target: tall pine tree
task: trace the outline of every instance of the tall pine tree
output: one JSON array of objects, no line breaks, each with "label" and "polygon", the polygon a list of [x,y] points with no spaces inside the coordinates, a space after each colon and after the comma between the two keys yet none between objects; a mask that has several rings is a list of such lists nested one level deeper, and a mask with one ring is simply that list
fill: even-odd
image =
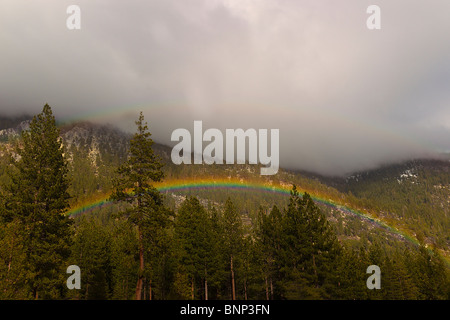
[{"label": "tall pine tree", "polygon": [[267,215],[261,207],[258,214],[258,222],[256,230],[256,236],[258,240],[258,246],[257,247],[260,251],[261,266],[264,274],[265,290],[265,296],[267,300],[274,299],[274,292],[278,275],[279,261],[279,253],[281,249],[283,233],[282,235],[282,225],[283,217],[281,212],[275,204]]},{"label": "tall pine tree", "polygon": [[232,300],[236,300],[236,284],[235,275],[236,267],[235,267],[237,259],[241,251],[242,243],[243,232],[242,227],[242,220],[237,209],[229,197],[225,203],[225,207],[223,215],[224,248],[227,257],[229,262],[229,267],[231,279],[231,296]]},{"label": "tall pine tree", "polygon": [[205,300],[208,300],[208,282],[210,271],[210,266],[213,262],[213,237],[211,221],[205,208],[202,206],[197,198],[187,198],[182,204],[178,211],[175,223],[175,227],[177,242],[179,249],[179,260],[186,270],[191,281],[191,298],[195,299],[195,282],[201,280],[201,284],[203,288],[204,295],[203,296]]},{"label": "tall pine tree", "polygon": [[331,287],[337,284],[333,274],[337,265],[337,258],[341,249],[340,245],[334,232],[326,218],[306,192],[301,198],[294,184],[288,206],[283,217],[283,236],[282,247],[280,251],[280,270],[284,276],[284,294],[286,298],[303,299],[309,299],[328,298],[326,292],[332,289]]},{"label": "tall pine tree", "polygon": [[136,122],[137,130],[130,142],[130,146],[128,159],[117,169],[117,177],[113,182],[113,192],[110,198],[115,201],[122,201],[131,205],[128,209],[122,212],[128,221],[137,227],[138,232],[139,254],[139,266],[138,279],[136,287],[136,300],[141,300],[143,291],[144,281],[145,261],[144,254],[146,250],[145,247],[144,235],[153,244],[157,243],[163,229],[168,222],[169,211],[163,206],[163,198],[160,192],[154,187],[153,183],[162,180],[163,176],[161,160],[154,153],[152,148],[153,142],[142,112]]},{"label": "tall pine tree", "polygon": [[[68,207],[69,195],[67,191],[69,185],[67,163],[64,157],[64,150],[51,108],[47,103],[42,112],[32,119],[29,130],[23,131],[14,153],[10,159],[11,163],[9,174],[11,182],[7,188],[6,205],[7,216],[13,221],[17,221],[20,226],[18,237],[22,241],[21,246],[25,256],[26,265],[22,266],[26,271],[28,288],[33,298],[57,298],[61,297],[65,283],[67,260],[70,254],[70,243],[71,235],[70,220],[65,214]],[[10,249],[14,251],[20,247]]]}]

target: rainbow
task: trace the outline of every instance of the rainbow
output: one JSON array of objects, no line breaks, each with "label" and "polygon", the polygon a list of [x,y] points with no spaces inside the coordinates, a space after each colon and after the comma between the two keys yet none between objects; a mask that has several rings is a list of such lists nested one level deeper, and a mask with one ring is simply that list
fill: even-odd
[{"label": "rainbow", "polygon": [[98,198],[89,200],[89,201],[78,204],[71,208],[66,214],[67,215],[73,217],[93,210],[94,209],[99,208],[105,205],[110,205],[113,203],[107,199],[110,197],[108,196],[103,195],[99,197]]},{"label": "rainbow", "polygon": [[[254,182],[243,182],[242,180],[230,179],[225,180],[203,179],[198,180],[184,181],[172,181],[158,185],[157,188],[162,193],[182,191],[197,189],[208,189],[217,188],[231,190],[240,190],[275,193],[287,196],[290,196],[292,185],[282,184],[265,184]],[[315,202],[351,215],[357,216],[369,222],[385,229],[392,233],[396,234],[412,243],[418,245],[419,243],[415,237],[407,233],[387,224],[381,220],[373,216],[366,212],[348,207],[348,206],[339,204],[334,201],[323,196],[318,196],[316,191],[305,190]],[[303,195],[304,193],[299,191],[299,195]]]},{"label": "rainbow", "polygon": [[[245,191],[264,192],[289,196],[292,185],[275,183],[267,183],[247,181],[232,178],[226,179],[219,179],[210,178],[206,179],[197,179],[185,180],[173,179],[154,184],[161,193],[168,193],[191,190],[204,190],[219,189]],[[320,196],[316,190],[305,190],[315,202],[322,204],[336,210],[359,217],[392,233],[417,245],[419,243],[415,237],[400,229],[386,223],[367,212],[352,208],[347,205],[340,204],[324,196]],[[112,203],[107,196],[101,196],[86,203],[78,205],[70,209],[67,214],[70,216],[75,216]],[[305,194],[299,190],[299,194]]]}]

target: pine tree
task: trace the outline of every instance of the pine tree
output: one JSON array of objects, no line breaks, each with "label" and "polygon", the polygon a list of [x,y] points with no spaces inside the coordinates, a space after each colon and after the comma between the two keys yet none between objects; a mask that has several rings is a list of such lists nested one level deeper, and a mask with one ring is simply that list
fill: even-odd
[{"label": "pine tree", "polygon": [[449,282],[448,272],[442,259],[435,250],[430,251],[424,246],[420,246],[412,267],[414,276],[414,279],[417,286],[419,299],[430,300],[434,300],[447,299],[449,290]]},{"label": "pine tree", "polygon": [[240,257],[241,262],[239,265],[238,271],[241,276],[240,278],[239,285],[242,289],[243,300],[247,300],[251,299],[252,295],[252,287],[255,282],[257,277],[255,261],[256,257],[256,247],[255,243],[253,239],[250,235],[246,235],[246,236],[242,238],[241,252]]},{"label": "pine tree", "polygon": [[237,260],[237,258],[241,250],[243,232],[242,234],[242,220],[237,209],[234,205],[230,198],[228,198],[225,204],[225,206],[223,217],[224,249],[229,262],[229,266],[231,281],[231,299],[234,300],[236,299],[236,290],[235,267]]},{"label": "pine tree", "polygon": [[41,113],[34,117],[28,130],[21,133],[21,138],[15,148],[15,155],[11,155],[11,164],[9,175],[11,182],[7,188],[7,195],[6,206],[9,218],[18,222],[22,227],[19,231],[26,259],[25,271],[27,269],[27,282],[34,298],[56,298],[61,297],[67,265],[67,259],[70,253],[70,243],[71,235],[70,220],[65,214],[68,207],[69,195],[67,191],[69,186],[67,163],[64,157],[64,151],[52,111],[50,106],[46,104]]},{"label": "pine tree", "polygon": [[153,142],[142,112],[141,111],[138,121],[136,121],[137,131],[130,142],[129,158],[117,169],[117,177],[113,182],[113,192],[110,198],[115,201],[122,201],[132,205],[122,213],[129,222],[137,226],[138,233],[139,253],[139,266],[138,279],[136,287],[136,299],[141,300],[143,291],[145,264],[144,254],[146,250],[144,237],[145,235],[147,241],[157,243],[161,230],[167,225],[168,221],[169,211],[163,206],[163,198],[160,192],[154,187],[153,183],[161,181],[163,177],[162,164],[160,158],[154,154],[152,147]]},{"label": "pine tree", "polygon": [[312,299],[324,298],[328,298],[326,292],[336,285],[336,280],[334,275],[334,271],[337,266],[337,257],[341,249],[333,230],[329,224],[326,218],[306,192],[301,199],[298,192],[294,184],[288,206],[285,211],[283,221],[283,245],[281,250],[281,270],[284,274],[285,282],[285,294],[287,298],[303,299],[314,298]]},{"label": "pine tree", "polygon": [[223,226],[223,215],[215,207],[209,208],[209,219],[211,228],[212,242],[212,246],[210,266],[208,286],[209,292],[208,296],[209,296],[213,299],[218,299],[222,297],[222,287],[228,274],[227,269],[228,263],[228,259],[226,256],[226,251],[224,247],[224,242],[225,236]]},{"label": "pine tree", "polygon": [[100,224],[99,220],[82,216],[76,229],[72,251],[72,256],[73,264],[78,265],[83,272],[83,279],[80,292],[76,290],[75,294],[80,295],[79,298],[86,299],[106,299],[108,295],[107,273],[110,269],[109,263],[110,259],[110,235],[107,229]]},{"label": "pine tree", "polygon": [[116,220],[112,229],[110,251],[110,260],[112,279],[111,283],[113,299],[126,300],[132,299],[135,295],[135,280],[138,274],[139,263],[135,260],[135,256],[139,255],[139,247],[134,226],[123,220]]},{"label": "pine tree", "polygon": [[333,298],[349,300],[358,300],[366,298],[366,291],[368,290],[366,286],[366,278],[367,278],[361,258],[357,253],[350,249],[343,248],[342,252],[338,259],[338,268],[336,269],[337,283],[338,281],[337,289]]},{"label": "pine tree", "polygon": [[408,300],[417,299],[417,289],[414,282],[412,281],[400,256],[397,252],[392,259],[386,258],[383,271],[383,277],[384,295],[383,299],[390,300]]},{"label": "pine tree", "polygon": [[260,256],[264,277],[266,297],[267,300],[274,299],[274,289],[278,277],[279,257],[279,253],[281,249],[282,233],[282,213],[277,206],[273,206],[273,207],[269,214],[264,213],[264,211],[261,207],[258,214],[258,221],[256,235],[258,242],[258,246],[261,253]]},{"label": "pine tree", "polygon": [[17,219],[7,223],[0,222],[0,300],[10,299],[19,300],[32,298],[31,293],[26,286],[28,273],[25,267],[27,265],[24,247],[24,242],[22,239],[23,234],[19,231],[23,229]]},{"label": "pine tree", "polygon": [[194,290],[194,284],[200,280],[204,294],[204,299],[208,301],[208,283],[210,264],[212,259],[213,241],[211,224],[206,209],[202,206],[197,198],[187,198],[182,204],[178,211],[175,223],[175,229],[178,246],[180,250],[179,256],[180,262],[186,270],[191,281],[192,289],[191,298],[195,299]]}]

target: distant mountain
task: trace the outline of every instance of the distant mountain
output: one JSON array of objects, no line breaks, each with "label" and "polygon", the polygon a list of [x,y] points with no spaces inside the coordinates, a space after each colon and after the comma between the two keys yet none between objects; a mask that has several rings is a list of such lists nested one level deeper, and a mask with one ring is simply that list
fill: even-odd
[{"label": "distant mountain", "polygon": [[18,137],[21,131],[26,130],[29,128],[29,123],[30,125],[31,120],[26,117],[24,118],[20,118],[9,120],[9,121],[3,118],[0,118],[0,124],[1,122],[0,129],[0,142],[5,142],[12,138]]},{"label": "distant mountain", "polygon": [[[374,220],[362,218],[338,206],[331,206],[326,203],[335,203],[359,211],[411,236],[431,245],[435,245],[450,257],[450,211],[450,162],[446,160],[413,160],[398,164],[390,164],[374,170],[355,173],[344,178],[326,177],[306,172],[281,170],[274,176],[260,176],[258,167],[247,165],[174,165],[170,159],[171,148],[155,142],[154,147],[155,152],[160,155],[165,165],[166,179],[190,180],[199,178],[238,179],[244,183],[249,182],[267,185],[277,185],[290,186],[295,183],[301,191],[306,191],[317,198],[324,200],[319,204],[334,226],[340,239],[358,247],[361,241],[382,241],[393,249],[406,242],[400,234],[388,230]],[[130,135],[110,125],[102,125],[86,122],[61,125],[61,134],[70,166],[72,203],[74,206],[107,196],[111,189],[111,184],[116,168],[127,156]],[[279,194],[259,193],[252,190],[198,190],[168,192],[167,203],[174,208],[186,195],[194,195],[202,199],[208,199],[216,204],[222,203],[229,196],[233,198],[248,223],[254,220],[259,207],[268,208],[276,204],[283,208],[287,203],[288,197]],[[15,137],[29,125],[29,119],[22,118],[0,121],[4,125],[0,132],[0,137],[3,147],[7,146],[10,139]],[[0,167],[5,164],[5,159],[0,151]],[[0,170],[0,177],[5,171]],[[12,127],[4,127],[12,123]]]},{"label": "distant mountain", "polygon": [[317,180],[355,198],[367,208],[375,209],[387,218],[405,221],[419,239],[426,239],[430,242],[437,243],[441,246],[449,248],[450,244],[450,161],[443,157],[439,159],[417,159],[395,164],[386,165],[377,169],[354,173],[344,178],[333,178],[316,175]]},{"label": "distant mountain", "polygon": [[0,115],[0,130],[9,129],[14,129],[22,123],[22,122],[27,121],[31,121],[32,117],[28,115],[24,115],[16,117],[12,117],[4,116]]}]

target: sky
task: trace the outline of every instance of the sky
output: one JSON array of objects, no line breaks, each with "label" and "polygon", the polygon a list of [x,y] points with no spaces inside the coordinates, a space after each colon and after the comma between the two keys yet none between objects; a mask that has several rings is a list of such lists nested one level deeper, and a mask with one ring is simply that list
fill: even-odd
[{"label": "sky", "polygon": [[[179,127],[193,131],[194,120],[203,120],[203,129],[280,129],[280,167],[307,170],[327,175],[342,175],[412,158],[430,157],[450,150],[450,1],[446,0],[342,0],[149,0],[145,1],[91,0],[0,0],[0,115],[38,114],[45,103],[49,104],[57,118],[64,121],[88,120],[112,124],[133,132],[139,111],[143,111],[155,141],[171,145],[171,133]],[[74,4],[81,9],[80,30],[69,30],[66,25],[68,6]],[[365,11],[374,3],[381,9],[381,30],[370,30],[365,23],[371,14]]]}]

